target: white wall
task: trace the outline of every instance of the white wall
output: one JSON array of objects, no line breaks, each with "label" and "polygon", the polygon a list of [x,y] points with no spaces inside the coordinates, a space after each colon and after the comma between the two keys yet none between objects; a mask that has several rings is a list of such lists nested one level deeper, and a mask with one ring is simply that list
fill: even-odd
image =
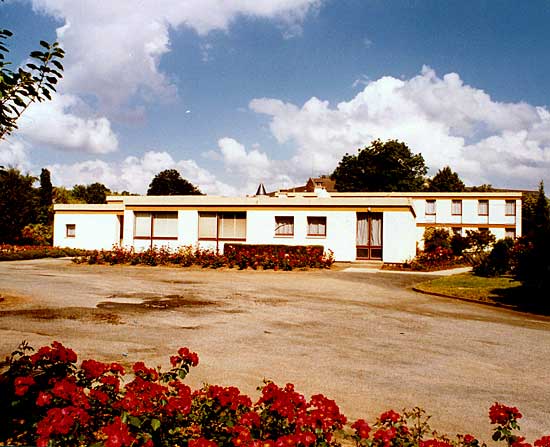
[{"label": "white wall", "polygon": [[[56,213],[54,217],[54,246],[87,249],[110,249],[120,241],[119,232],[119,223],[117,215],[105,213]],[[75,224],[75,237],[66,237],[66,224]]]},{"label": "white wall", "polygon": [[400,263],[413,258],[416,254],[416,223],[413,215],[409,212],[383,212],[383,261],[387,263]]},{"label": "white wall", "polygon": [[[330,211],[314,210],[308,211],[298,210],[294,211],[290,210],[254,210],[247,212],[247,243],[254,244],[306,245],[322,245],[326,250],[331,249],[334,253],[335,259],[339,261],[350,261],[355,260],[356,218],[356,213],[352,211]],[[275,216],[294,216],[294,236],[275,236]],[[326,216],[326,236],[307,236],[307,216]]]}]

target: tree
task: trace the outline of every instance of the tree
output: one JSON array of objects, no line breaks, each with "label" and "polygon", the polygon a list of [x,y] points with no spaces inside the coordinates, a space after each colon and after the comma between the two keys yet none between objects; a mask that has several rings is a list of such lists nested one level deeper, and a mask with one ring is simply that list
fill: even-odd
[{"label": "tree", "polygon": [[6,170],[0,169],[0,242],[7,243],[17,243],[21,238],[21,232],[26,225],[35,222],[36,198],[36,194],[33,185],[36,178],[29,175],[22,175],[18,169],[11,168]]},{"label": "tree", "polygon": [[40,187],[38,192],[39,200],[39,209],[38,222],[45,225],[51,225],[53,221],[53,210],[52,206],[53,202],[53,186],[52,186],[50,173],[48,169],[42,168],[40,176]]},{"label": "tree", "polygon": [[89,185],[75,185],[72,190],[71,193],[75,200],[90,204],[102,204],[106,203],[106,198],[107,194],[110,194],[110,190],[104,185],[96,182]]},{"label": "tree", "polygon": [[30,53],[30,57],[33,61],[14,71],[9,68],[10,62],[5,61],[5,57],[9,51],[6,45],[7,39],[13,35],[11,31],[4,29],[0,29],[0,141],[17,128],[17,121],[32,102],[39,101],[51,100],[51,94],[56,91],[54,86],[62,76],[63,66],[60,61],[64,56],[64,52],[57,42],[50,44],[44,41],[39,41],[44,51],[34,51]]},{"label": "tree", "polygon": [[533,294],[535,299],[548,299],[548,294],[550,291],[550,211],[548,200],[545,195],[543,182],[541,180],[533,212],[531,226],[528,233],[518,242],[518,246],[515,250],[516,254],[516,266],[515,270],[516,278],[522,282]]},{"label": "tree", "polygon": [[171,195],[202,195],[201,191],[187,180],[183,179],[178,171],[174,169],[169,169],[160,172],[154,177],[149,186],[147,193],[148,196]]},{"label": "tree", "polygon": [[357,155],[346,154],[330,177],[336,182],[336,189],[343,192],[350,191],[422,191],[424,183],[424,176],[427,171],[424,160],[421,154],[414,155],[405,143],[393,139],[383,143],[379,140],[375,140],[367,147],[359,150]]},{"label": "tree", "polygon": [[449,166],[445,166],[445,167],[439,170],[432,179],[429,180],[427,190],[433,192],[463,192],[465,189],[465,185],[456,172],[452,171]]}]

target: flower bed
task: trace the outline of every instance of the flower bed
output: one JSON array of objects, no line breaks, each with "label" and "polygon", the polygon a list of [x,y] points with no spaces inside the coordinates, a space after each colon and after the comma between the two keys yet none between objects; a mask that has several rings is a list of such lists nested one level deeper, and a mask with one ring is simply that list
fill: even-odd
[{"label": "flower bed", "polygon": [[297,246],[226,244],[223,253],[191,246],[184,246],[175,251],[164,247],[152,248],[142,251],[120,247],[115,247],[111,250],[95,250],[74,259],[76,263],[103,264],[160,265],[177,265],[185,267],[196,265],[203,267],[217,268],[224,267],[244,269],[249,268],[256,269],[291,270],[295,268],[330,268],[334,261],[331,251],[326,255],[322,246]]},{"label": "flower bed", "polygon": [[0,261],[26,260],[31,259],[46,258],[51,257],[51,258],[82,255],[87,252],[84,250],[47,246],[25,245],[26,246],[2,244],[0,247]]},{"label": "flower bed", "polygon": [[[194,391],[182,381],[199,361],[197,354],[181,347],[170,359],[171,369],[149,368],[142,361],[133,364],[131,380],[125,381],[125,370],[120,364],[99,362],[92,359],[85,360],[77,367],[77,353],[55,342],[36,351],[24,343],[9,357],[9,369],[0,375],[0,445],[35,445],[39,447],[68,446],[120,447],[124,446],[253,447],[338,447],[345,437],[352,439],[358,447],[393,447],[402,446],[435,447],[478,447],[483,444],[471,435],[459,435],[455,440],[435,434],[430,428],[424,411],[418,408],[400,414],[392,410],[384,412],[372,425],[360,418],[351,425],[351,430],[345,430],[347,420],[333,400],[319,394],[307,399],[290,384],[282,387],[266,380],[260,389],[260,397],[254,401],[235,387],[208,385]],[[490,422],[495,425],[493,441],[502,441],[510,447],[530,447],[515,431],[519,431],[518,420],[522,417],[517,408],[495,403],[489,411]],[[550,435],[534,441],[535,447],[550,447]]]}]

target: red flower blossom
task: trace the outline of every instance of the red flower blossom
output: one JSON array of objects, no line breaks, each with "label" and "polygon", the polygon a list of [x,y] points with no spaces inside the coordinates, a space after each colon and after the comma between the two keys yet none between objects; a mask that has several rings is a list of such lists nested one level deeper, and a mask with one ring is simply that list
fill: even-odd
[{"label": "red flower blossom", "polygon": [[357,435],[362,439],[367,439],[369,435],[371,429],[367,422],[363,419],[359,419],[350,427],[355,430]]},{"label": "red flower blossom", "polygon": [[129,434],[128,426],[121,421],[120,417],[117,416],[112,423],[102,428],[102,433],[108,436],[108,438],[105,442],[105,447],[115,447],[130,446],[137,440]]},{"label": "red flower blossom", "polygon": [[194,367],[198,365],[199,361],[199,359],[197,353],[193,352],[191,352],[187,347],[183,347],[178,350],[179,357],[180,356],[183,361],[187,361]]},{"label": "red flower blossom", "polygon": [[93,380],[98,378],[102,375],[109,370],[109,365],[107,364],[90,359],[91,360],[84,360],[81,365],[81,369],[82,369],[86,378]]},{"label": "red flower blossom", "polygon": [[489,411],[489,417],[492,424],[505,425],[510,422],[520,419],[522,415],[516,407],[509,407],[501,404],[496,401],[491,407]]},{"label": "red flower blossom", "polygon": [[398,422],[401,418],[400,414],[392,410],[390,410],[381,414],[380,417],[381,422],[390,422],[394,423]]},{"label": "red flower blossom", "polygon": [[52,400],[52,398],[51,394],[44,392],[40,392],[37,398],[36,403],[37,406],[46,406],[50,404]]},{"label": "red flower blossom", "polygon": [[213,441],[200,437],[201,438],[189,440],[188,445],[188,447],[218,447],[218,445]]},{"label": "red flower blossom", "polygon": [[469,434],[467,434],[463,436],[463,442],[466,444],[470,444],[476,441],[476,438],[473,436]]},{"label": "red flower blossom", "polygon": [[141,362],[136,362],[133,366],[133,370],[136,376],[143,378],[147,380],[151,380],[156,381],[158,378],[158,373],[156,370],[152,368],[148,368],[144,363],[145,362],[139,361]]},{"label": "red flower blossom", "polygon": [[539,439],[538,439],[534,442],[534,446],[539,447],[550,447],[550,436],[544,436]]},{"label": "red flower blossom", "polygon": [[36,384],[35,380],[30,376],[24,376],[20,377],[17,377],[14,382],[15,392],[16,396],[22,396],[26,394],[29,389],[29,387]]},{"label": "red flower blossom", "polygon": [[430,439],[428,440],[420,441],[419,446],[420,447],[452,447],[453,445],[447,441],[443,441],[435,439]]}]

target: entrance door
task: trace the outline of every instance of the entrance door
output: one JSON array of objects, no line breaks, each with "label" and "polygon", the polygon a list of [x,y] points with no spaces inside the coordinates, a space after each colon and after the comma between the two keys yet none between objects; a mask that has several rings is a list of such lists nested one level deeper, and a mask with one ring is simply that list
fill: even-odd
[{"label": "entrance door", "polygon": [[357,213],[357,234],[356,239],[357,259],[382,260],[382,213]]}]

